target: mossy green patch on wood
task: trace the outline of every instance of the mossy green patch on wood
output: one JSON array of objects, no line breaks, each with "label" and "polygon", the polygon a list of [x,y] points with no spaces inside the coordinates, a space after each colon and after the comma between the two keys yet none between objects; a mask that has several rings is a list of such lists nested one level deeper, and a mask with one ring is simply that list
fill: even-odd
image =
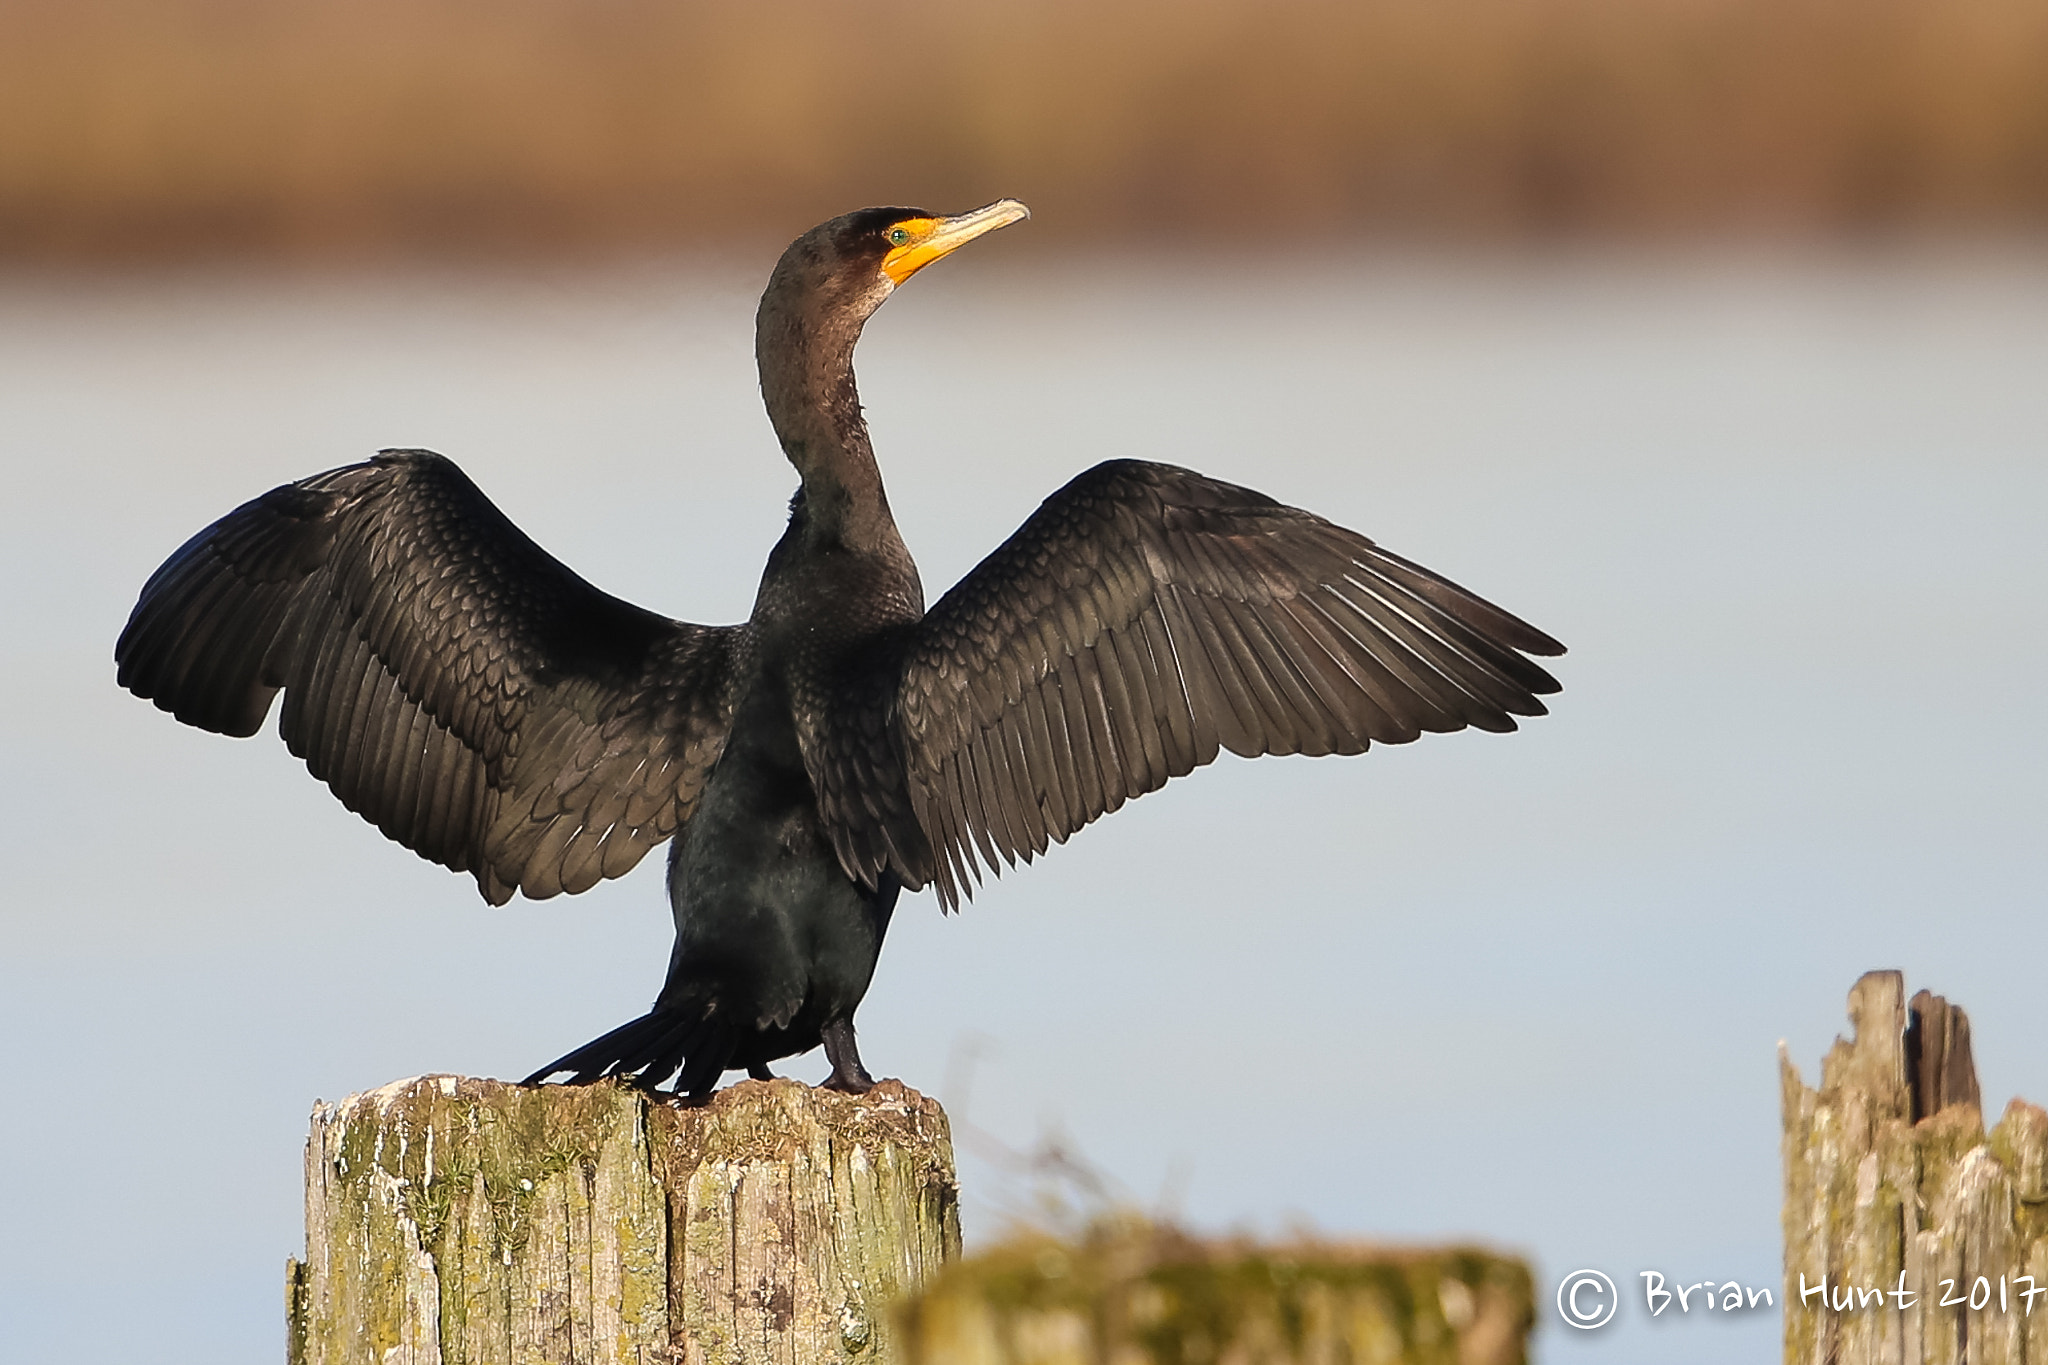
[{"label": "mossy green patch on wood", "polygon": [[744,1365],[751,1361],[859,1362],[889,1360],[886,1303],[958,1251],[957,1194],[945,1117],[935,1104],[891,1081],[855,1098],[787,1082],[741,1083],[700,1106],[678,1107],[630,1086],[526,1087],[455,1077],[425,1077],[317,1109],[308,1154],[308,1254],[287,1295],[294,1365],[553,1365],[572,1363]]},{"label": "mossy green patch on wood", "polygon": [[[1851,994],[1852,1039],[1838,1039],[1823,1062],[1821,1087],[1810,1090],[1781,1049],[1784,1176],[1785,1359],[1789,1362],[1932,1361],[2048,1359],[2048,1317],[1958,1306],[1982,1276],[1987,1292],[2048,1264],[2048,1112],[2016,1100],[1989,1135],[1984,1130],[1962,1011],[1924,993],[1907,1002],[1900,973],[1879,971],[1860,978]],[[1946,1040],[1939,1056],[1904,1046],[1911,1017],[1920,1036]],[[2041,1337],[2039,1353],[2024,1343],[2030,1334]]]},{"label": "mossy green patch on wood", "polygon": [[1044,1234],[1023,1234],[947,1270],[929,1289],[897,1310],[909,1360],[920,1365],[1203,1365],[1219,1360],[1383,1362],[1387,1365],[1512,1365],[1524,1359],[1526,1335],[1534,1319],[1532,1277],[1521,1262],[1478,1249],[1408,1250],[1302,1241],[1266,1246],[1238,1240],[1206,1241],[1132,1217],[1106,1219],[1075,1243]]},{"label": "mossy green patch on wood", "polygon": [[669,1196],[673,1246],[669,1311],[685,1358],[714,1365],[749,1359],[750,1343],[783,1335],[809,1343],[805,1362],[893,1360],[887,1304],[920,1283],[959,1251],[958,1196],[946,1117],[935,1103],[890,1080],[857,1097],[782,1081],[743,1082],[716,1093],[706,1107],[652,1110],[654,1168]]},{"label": "mossy green patch on wood", "polygon": [[[356,1360],[456,1365],[518,1359],[634,1360],[642,1346],[666,1346],[666,1270],[658,1192],[652,1185],[642,1115],[645,1098],[613,1084],[551,1092],[463,1078],[429,1076],[317,1109],[308,1154],[308,1257],[291,1329],[307,1365]],[[651,1257],[634,1249],[650,1239],[659,1250]]]}]

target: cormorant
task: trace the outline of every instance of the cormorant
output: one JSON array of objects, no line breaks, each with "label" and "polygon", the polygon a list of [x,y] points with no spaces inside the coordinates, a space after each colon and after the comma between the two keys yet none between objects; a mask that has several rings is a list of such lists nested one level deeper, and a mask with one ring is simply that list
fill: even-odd
[{"label": "cormorant", "polygon": [[701,1096],[730,1068],[766,1077],[768,1063],[824,1044],[835,1089],[868,1088],[852,1025],[900,891],[933,885],[948,910],[989,870],[1033,855],[1219,754],[1350,753],[1467,726],[1508,732],[1559,684],[1524,656],[1563,652],[1547,634],[1363,536],[1252,491],[1166,464],[1118,458],[1080,473],[927,612],[918,574],[891,516],[855,388],[852,355],[866,319],[912,273],[1028,211],[1006,200],[951,218],[907,208],[866,208],[814,227],[783,253],[758,307],[756,351],[767,414],[802,482],[746,623],[715,628],[671,620],[600,592],[529,540],[444,456],[401,449],[271,490],[193,537],[149,579],[116,648],[120,683],[188,724],[240,737],[256,732],[280,689],[283,740],[348,806],[418,854],[473,876],[488,903],[586,890],[671,839],[668,886],[677,933],[666,982],[649,1012],[553,1062],[530,1079],[620,1076]]}]

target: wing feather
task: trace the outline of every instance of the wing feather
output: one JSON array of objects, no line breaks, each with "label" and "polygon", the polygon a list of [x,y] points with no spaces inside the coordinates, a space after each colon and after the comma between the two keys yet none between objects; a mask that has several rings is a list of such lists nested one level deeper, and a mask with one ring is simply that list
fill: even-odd
[{"label": "wing feather", "polygon": [[1050,670],[1037,684],[1023,709],[1051,777],[1040,785],[1051,820],[1048,835],[1058,842],[1084,818],[1084,809],[1070,741],[1066,731],[1064,707],[1060,703],[1058,674]]},{"label": "wing feather", "polygon": [[1291,717],[1278,692],[1277,683],[1255,643],[1246,637],[1234,610],[1239,602],[1221,595],[1204,601],[1205,617],[1213,630],[1216,643],[1211,655],[1221,654],[1236,673],[1253,716],[1252,732],[1261,738],[1252,753],[1294,754],[1302,748]]},{"label": "wing feather", "polygon": [[1469,723],[1493,729],[1486,712],[1472,709],[1472,698],[1452,680],[1428,666],[1426,660],[1411,657],[1394,638],[1332,591],[1310,595],[1288,606],[1302,629],[1316,635],[1366,696],[1383,709],[1406,703],[1414,707],[1415,724],[1422,731],[1451,732]]},{"label": "wing feather", "polygon": [[1161,780],[1187,774],[1199,761],[1187,680],[1180,674],[1163,613],[1156,609],[1143,614],[1140,620],[1144,635],[1142,646],[1155,708],[1154,716],[1160,738],[1163,762]]},{"label": "wing feather", "polygon": [[1208,657],[1207,650],[1189,619],[1178,587],[1169,581],[1158,594],[1159,615],[1188,704],[1191,733],[1194,743],[1194,767],[1213,762],[1224,745],[1223,718],[1231,714],[1222,683]]},{"label": "wing feather", "polygon": [[1007,865],[1014,865],[1018,856],[1028,854],[1031,841],[1024,811],[1025,807],[1019,777],[1003,744],[1004,732],[999,719],[996,724],[982,730],[976,738],[976,747],[996,792],[1000,823],[1000,850]]},{"label": "wing feather", "polygon": [[1047,778],[1041,771],[1035,772],[1027,737],[1029,725],[1024,712],[1036,706],[1017,705],[1007,710],[1000,722],[1000,732],[1007,757],[1013,768],[1029,845],[1019,853],[1026,860],[1042,855],[1048,850],[1050,842],[1043,800],[1040,796]]},{"label": "wing feather", "polygon": [[1224,704],[1219,716],[1224,728],[1224,747],[1247,758],[1270,750],[1265,721],[1252,689],[1243,676],[1239,658],[1233,654],[1220,631],[1209,603],[1197,596],[1187,603],[1187,613],[1194,637],[1207,662]]},{"label": "wing feather", "polygon": [[1139,616],[1131,629],[1106,633],[1101,648],[1115,657],[1113,672],[1127,698],[1130,712],[1128,751],[1132,760],[1133,795],[1157,789],[1166,779],[1163,702],[1155,698],[1148,663],[1143,624],[1145,616]]}]

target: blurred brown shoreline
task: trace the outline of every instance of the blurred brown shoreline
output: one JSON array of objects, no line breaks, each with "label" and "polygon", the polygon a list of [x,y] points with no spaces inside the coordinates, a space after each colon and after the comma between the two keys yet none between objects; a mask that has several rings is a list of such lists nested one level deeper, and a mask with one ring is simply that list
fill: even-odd
[{"label": "blurred brown shoreline", "polygon": [[0,0],[0,259],[89,260],[250,253],[318,258],[482,249],[526,252],[688,248],[774,238],[859,203],[906,202],[953,209],[1008,194],[1031,202],[1047,240],[1257,237],[1272,245],[1376,234],[1414,238],[2048,229],[2048,5],[2038,0],[1271,0],[1002,3],[973,0],[932,8],[812,0],[758,5],[638,0]]}]

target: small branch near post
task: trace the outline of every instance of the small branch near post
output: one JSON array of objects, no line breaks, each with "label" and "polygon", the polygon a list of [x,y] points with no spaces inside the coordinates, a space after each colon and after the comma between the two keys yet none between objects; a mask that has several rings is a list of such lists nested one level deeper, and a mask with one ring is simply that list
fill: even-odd
[{"label": "small branch near post", "polygon": [[1823,1061],[1818,1091],[1807,1087],[1781,1045],[1785,1267],[1785,1360],[1792,1365],[2048,1365],[2048,1112],[2015,1098],[1988,1136],[1985,1130],[1964,1010],[1923,990],[1907,1001],[1902,974],[1887,970],[1862,976],[1848,997],[1853,1038],[1837,1040]]}]

